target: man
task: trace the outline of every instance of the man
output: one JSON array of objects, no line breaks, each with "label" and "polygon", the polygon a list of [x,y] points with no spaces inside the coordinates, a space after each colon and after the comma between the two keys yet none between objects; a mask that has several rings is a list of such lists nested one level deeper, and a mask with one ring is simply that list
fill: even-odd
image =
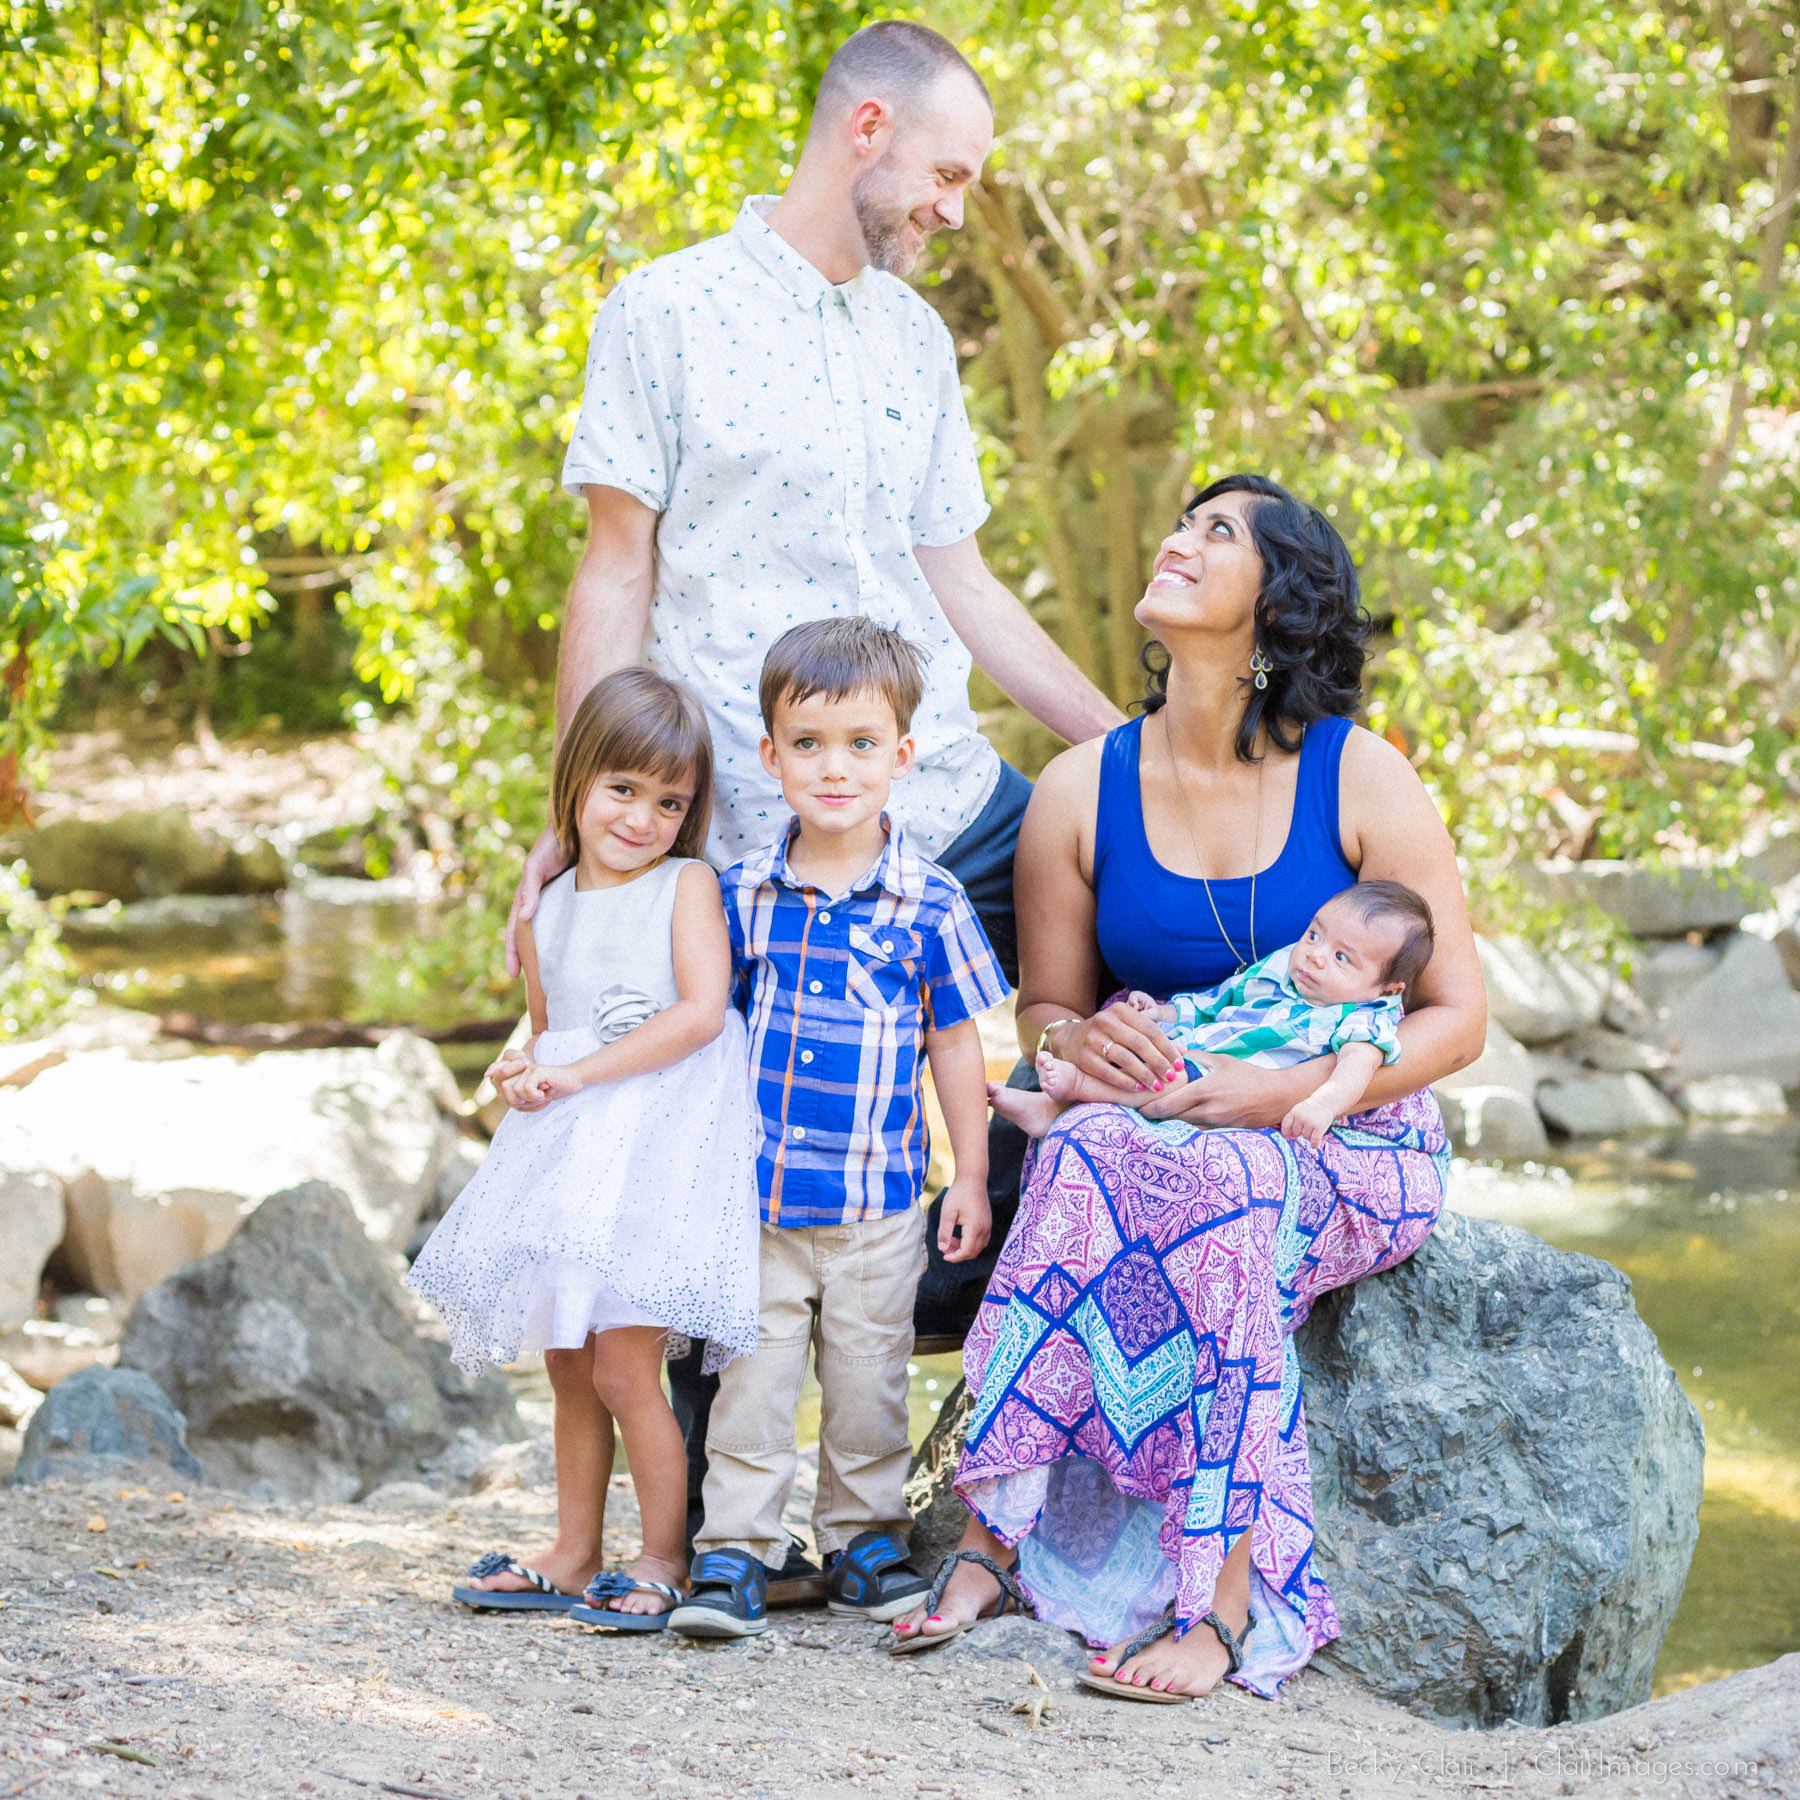
[{"label": "man", "polygon": [[[988,514],[950,336],[934,310],[902,281],[934,230],[961,227],[964,195],[992,147],[992,104],[976,72],[945,38],[919,25],[886,21],[860,29],[838,49],[822,78],[803,155],[783,196],[748,198],[730,232],[660,259],[620,280],[601,309],[590,345],[584,398],[563,471],[564,485],[588,501],[590,537],[569,594],[558,680],[558,720],[566,720],[594,681],[641,658],[690,684],[707,712],[718,766],[710,850],[721,866],[772,840],[787,812],[759,757],[758,674],[768,646],[797,622],[836,614],[864,614],[896,630],[931,657],[915,726],[917,761],[890,808],[914,845],[961,880],[1008,974],[1017,981],[1010,864],[1030,784],[981,738],[966,690],[972,659],[1023,708],[1071,743],[1105,732],[1121,718],[986,567],[973,534]],[[934,1260],[921,1289],[921,1335],[961,1331],[971,1318],[992,1259],[957,1269]],[[698,1486],[712,1381],[701,1382],[697,1361],[671,1373]],[[509,968],[516,970],[515,925],[565,863],[548,831],[529,853],[506,936]],[[1019,1156],[1017,1146],[989,1163],[1013,1178],[995,1213],[996,1248],[1011,1217]]]}]

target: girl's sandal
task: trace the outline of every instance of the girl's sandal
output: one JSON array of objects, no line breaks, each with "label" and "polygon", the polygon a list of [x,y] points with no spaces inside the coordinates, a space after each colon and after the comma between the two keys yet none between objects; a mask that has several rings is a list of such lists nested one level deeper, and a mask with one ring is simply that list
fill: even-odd
[{"label": "girl's sandal", "polygon": [[567,1611],[580,1604],[581,1596],[562,1593],[549,1579],[504,1551],[489,1551],[477,1559],[468,1570],[468,1578],[481,1579],[505,1572],[531,1583],[530,1589],[481,1589],[458,1585],[452,1589],[452,1599],[474,1610],[507,1611]]},{"label": "girl's sandal", "polygon": [[[1193,1701],[1201,1696],[1137,1685],[1084,1668],[1077,1673],[1076,1679],[1091,1690],[1115,1697],[1155,1704],[1173,1704]],[[1254,1619],[1247,1623],[1242,1638],[1237,1637],[1215,1612],[1209,1611],[1198,1622],[1209,1626],[1218,1637],[1228,1656],[1227,1676],[1238,1673],[1244,1661],[1244,1643],[1254,1625]],[[1160,1619],[1119,1648],[1114,1663],[1116,1669],[1170,1632],[1174,1625],[1174,1607],[1172,1602]]]},{"label": "girl's sandal", "polygon": [[[995,1577],[1001,1589],[998,1607],[991,1613],[983,1612],[974,1623],[1004,1616],[1010,1603],[1019,1614],[1032,1617],[1032,1608],[1012,1569],[1005,1568],[981,1551],[960,1550],[944,1560],[923,1603],[926,1618],[935,1613],[956,1566],[965,1561],[978,1564]],[[943,1632],[928,1634],[922,1630],[904,1638],[895,1634],[887,1647],[891,1656],[911,1655],[934,1649],[963,1634],[970,1626],[960,1623]]]},{"label": "girl's sandal", "polygon": [[[683,1598],[679,1591],[666,1584],[635,1578],[621,1571],[605,1571],[595,1576],[580,1598],[580,1603],[571,1607],[569,1617],[579,1625],[611,1631],[638,1633],[662,1631],[667,1628],[671,1615]],[[625,1612],[608,1603],[634,1592],[649,1592],[665,1598],[669,1604],[659,1611],[648,1613]]]}]

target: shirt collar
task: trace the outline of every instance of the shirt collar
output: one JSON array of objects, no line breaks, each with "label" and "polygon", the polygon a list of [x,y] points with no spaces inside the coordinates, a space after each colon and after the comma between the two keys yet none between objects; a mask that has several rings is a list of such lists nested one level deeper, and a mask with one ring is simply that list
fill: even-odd
[{"label": "shirt collar", "polygon": [[866,270],[859,271],[850,281],[833,286],[818,268],[799,253],[767,223],[765,216],[779,197],[771,195],[747,195],[732,226],[731,235],[753,262],[778,282],[803,310],[817,310],[827,295],[839,291],[851,300],[860,298]]},{"label": "shirt collar", "polygon": [[[900,900],[917,903],[924,898],[925,880],[922,859],[911,850],[902,828],[884,810],[881,821],[889,835],[881,854],[873,865],[851,885],[850,894],[860,894],[880,887]],[[768,879],[795,892],[805,891],[807,884],[797,878],[789,868],[787,850],[799,826],[796,818],[773,847]]]}]

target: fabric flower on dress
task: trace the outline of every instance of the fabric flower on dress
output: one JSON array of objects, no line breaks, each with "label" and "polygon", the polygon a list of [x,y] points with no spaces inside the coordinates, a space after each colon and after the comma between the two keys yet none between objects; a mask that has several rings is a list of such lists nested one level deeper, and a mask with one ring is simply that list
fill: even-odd
[{"label": "fabric flower on dress", "polygon": [[602,990],[593,1001],[590,1014],[590,1026],[602,1045],[615,1041],[647,1021],[662,1009],[652,997],[641,990],[622,984],[616,984]]}]

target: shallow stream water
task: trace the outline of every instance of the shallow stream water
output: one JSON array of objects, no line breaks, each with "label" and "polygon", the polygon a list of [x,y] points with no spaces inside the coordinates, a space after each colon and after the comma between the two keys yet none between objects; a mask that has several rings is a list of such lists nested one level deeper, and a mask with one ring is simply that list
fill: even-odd
[{"label": "shallow stream water", "polygon": [[[1717,1129],[1565,1148],[1553,1163],[1504,1171],[1458,1164],[1451,1204],[1533,1230],[1558,1247],[1603,1257],[1632,1277],[1636,1303],[1701,1414],[1709,1442],[1701,1533],[1683,1601],[1657,1664],[1659,1693],[1800,1650],[1800,1125],[1773,1129]],[[326,881],[264,899],[168,899],[76,919],[66,939],[85,976],[119,1004],[247,1022],[322,1018],[367,1019],[367,975],[376,962],[433,931],[436,914],[401,885]],[[922,1435],[960,1373],[956,1357],[917,1361],[911,1403],[915,1435]],[[460,1076],[471,1081],[492,1053],[480,1045],[448,1053]],[[414,1022],[429,1026],[454,1023],[453,1010],[424,998]],[[802,1429],[816,1435],[816,1389],[803,1402]]]}]

